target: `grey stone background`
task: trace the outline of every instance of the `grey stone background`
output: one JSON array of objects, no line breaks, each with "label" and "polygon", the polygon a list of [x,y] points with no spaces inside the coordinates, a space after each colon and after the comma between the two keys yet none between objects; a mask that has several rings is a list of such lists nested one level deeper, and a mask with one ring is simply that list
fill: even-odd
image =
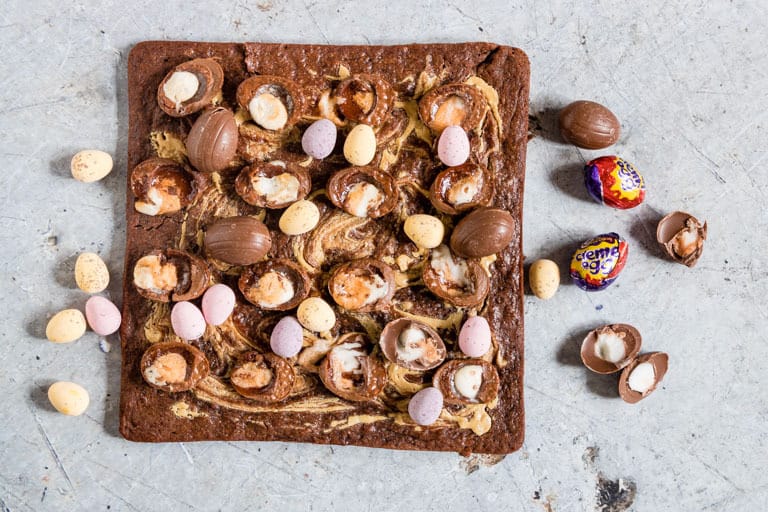
[{"label": "grey stone background", "polygon": [[[310,2],[277,0],[201,2],[28,1],[6,0],[0,10],[0,317],[0,511],[191,510],[518,510],[569,511],[603,509],[648,511],[762,510],[768,500],[766,365],[768,215],[766,173],[768,138],[768,7],[761,1],[539,2]],[[92,333],[69,345],[54,345],[43,339],[47,318],[62,307],[82,307],[87,297],[74,286],[74,257],[84,249],[101,253],[112,271],[111,298],[119,299],[125,229],[124,210],[126,143],[126,56],[133,43],[149,39],[363,43],[373,44],[478,40],[521,46],[531,58],[533,111],[540,129],[528,149],[524,245],[528,259],[555,258],[564,273],[570,252],[583,238],[615,229],[631,243],[629,264],[616,285],[601,293],[587,294],[566,283],[548,303],[526,296],[526,441],[522,450],[503,459],[276,443],[132,444],[117,434],[120,344],[113,336],[103,343]],[[608,105],[622,121],[623,135],[612,151],[632,161],[645,175],[649,191],[645,205],[630,211],[616,211],[590,202],[580,182],[580,166],[597,154],[565,145],[558,139],[553,113],[567,102],[585,97]],[[671,367],[661,390],[632,407],[616,397],[616,378],[591,375],[579,364],[578,343],[588,329],[609,322],[632,322],[644,335],[644,349],[668,351]],[[710,238],[697,268],[689,269],[665,260],[654,241],[655,224],[663,214],[680,208],[708,221]],[[100,148],[115,155],[116,170],[104,181],[86,186],[69,176],[69,157],[83,148]],[[44,392],[53,380],[74,380],[89,389],[92,403],[85,416],[59,416],[48,404]]]}]

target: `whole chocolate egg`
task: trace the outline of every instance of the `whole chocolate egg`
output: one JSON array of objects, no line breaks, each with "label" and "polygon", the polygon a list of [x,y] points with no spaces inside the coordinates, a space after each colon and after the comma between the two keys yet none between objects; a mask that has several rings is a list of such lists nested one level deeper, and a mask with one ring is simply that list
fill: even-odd
[{"label": "whole chocolate egg", "polygon": [[606,288],[614,282],[625,265],[628,254],[628,244],[621,236],[612,232],[600,235],[584,242],[576,249],[571,260],[570,269],[570,274],[575,284],[580,288],[587,291],[598,291]]},{"label": "whole chocolate egg", "polygon": [[616,156],[604,156],[587,162],[584,170],[585,185],[590,195],[598,202],[617,209],[632,209],[642,203],[645,197],[645,184],[642,176],[630,162]]}]

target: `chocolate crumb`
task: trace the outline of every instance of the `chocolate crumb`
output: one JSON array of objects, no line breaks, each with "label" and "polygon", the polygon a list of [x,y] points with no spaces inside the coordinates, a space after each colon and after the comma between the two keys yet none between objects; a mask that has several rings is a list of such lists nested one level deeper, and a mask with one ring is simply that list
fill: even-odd
[{"label": "chocolate crumb", "polygon": [[598,475],[596,510],[603,512],[625,512],[630,508],[634,501],[636,494],[636,483],[632,480],[621,478],[614,480],[610,480],[605,478],[601,472]]}]

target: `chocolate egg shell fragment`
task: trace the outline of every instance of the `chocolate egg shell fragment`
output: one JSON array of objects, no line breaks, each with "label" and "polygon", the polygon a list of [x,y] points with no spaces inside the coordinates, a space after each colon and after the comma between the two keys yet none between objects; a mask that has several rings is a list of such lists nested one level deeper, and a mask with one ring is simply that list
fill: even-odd
[{"label": "chocolate egg shell fragment", "polygon": [[130,182],[131,189],[136,199],[134,206],[137,211],[150,216],[172,214],[177,212],[189,205],[194,199],[197,192],[193,177],[182,165],[170,159],[158,158],[152,158],[142,162],[135,167],[131,173]]},{"label": "chocolate egg shell fragment", "polygon": [[337,109],[343,118],[353,122],[374,126],[378,126],[383,122],[394,105],[395,93],[392,87],[382,76],[374,74],[359,74],[343,80],[335,87],[333,94]]},{"label": "chocolate egg shell fragment", "polygon": [[367,166],[353,166],[336,172],[329,180],[327,184],[327,192],[330,199],[335,206],[354,216],[363,217],[377,218],[387,214],[395,208],[399,197],[394,180],[390,175],[376,168]]},{"label": "chocolate egg shell fragment", "polygon": [[619,382],[619,394],[624,401],[630,403],[635,403],[643,399],[653,392],[666,374],[668,367],[668,354],[661,352],[652,352],[650,353],[642,354],[634,359],[622,371]]},{"label": "chocolate egg shell fragment", "polygon": [[591,101],[582,100],[573,102],[561,110],[559,117],[559,124],[562,137],[569,143],[585,149],[603,149],[617,142],[620,135],[620,122],[611,111],[602,105]]},{"label": "chocolate egg shell fragment", "polygon": [[596,373],[605,374],[615,373],[628,365],[641,349],[642,338],[638,330],[629,324],[614,324],[604,326],[590,331],[582,343],[580,355],[585,366]]},{"label": "chocolate egg shell fragment", "polygon": [[272,403],[281,401],[289,395],[293,387],[295,376],[293,366],[285,360],[273,354],[263,354],[253,351],[242,354],[234,365],[230,373],[230,382],[237,393],[243,396],[262,403]]},{"label": "chocolate egg shell fragment", "polygon": [[372,400],[381,392],[386,384],[386,370],[379,360],[367,353],[368,341],[364,333],[349,333],[340,337],[338,341],[326,356],[319,368],[320,379],[329,391],[344,399],[357,402]]},{"label": "chocolate egg shell fragment", "polygon": [[665,216],[658,224],[656,234],[657,240],[664,248],[667,254],[675,261],[690,267],[695,266],[703,251],[703,244],[707,237],[707,226],[706,222],[702,225],[699,220],[686,212],[676,211]]},{"label": "chocolate egg shell fragment", "polygon": [[200,115],[193,125],[186,140],[187,155],[192,166],[199,171],[207,173],[220,172],[226,170],[232,163],[237,151],[238,139],[238,129],[234,115],[231,110],[221,107],[215,107],[207,110]]},{"label": "chocolate egg shell fragment", "polygon": [[454,404],[488,403],[495,399],[498,395],[500,379],[497,370],[493,365],[482,359],[457,359],[446,362],[438,369],[433,378],[433,385],[443,392],[445,403]]},{"label": "chocolate egg shell fragment", "polygon": [[133,271],[133,283],[139,294],[148,299],[163,302],[175,302],[192,300],[201,296],[208,287],[210,279],[210,271],[208,265],[203,259],[186,252],[173,249],[155,250],[142,257],[135,263]]},{"label": "chocolate egg shell fragment", "polygon": [[310,288],[310,278],[304,269],[297,264],[287,259],[272,259],[251,266],[245,269],[239,278],[238,285],[240,290],[248,301],[263,309],[284,311],[295,307],[308,296]]},{"label": "chocolate egg shell fragment", "polygon": [[423,267],[422,278],[428,289],[437,296],[456,306],[463,307],[469,307],[479,305],[486,297],[490,288],[490,280],[484,269],[476,259],[464,259],[453,255],[447,246],[442,245],[431,252],[429,261]]},{"label": "chocolate egg shell fragment", "polygon": [[168,73],[158,87],[157,100],[160,107],[164,112],[173,117],[182,117],[199,111],[214,102],[221,94],[224,78],[223,68],[216,60],[209,58],[202,58],[188,61],[181,64]]},{"label": "chocolate egg shell fragment", "polygon": [[430,199],[434,207],[441,212],[453,215],[482,206],[487,206],[491,202],[493,195],[493,181],[489,170],[484,166],[470,162],[459,166],[447,168],[439,173],[430,187]]},{"label": "chocolate egg shell fragment", "polygon": [[446,347],[438,333],[428,325],[417,321],[405,318],[399,318],[386,324],[380,335],[379,343],[383,354],[390,361],[407,369],[421,371],[432,369],[440,365],[446,357]]},{"label": "chocolate egg shell fragment", "polygon": [[152,387],[169,392],[177,392],[186,391],[192,388],[209,374],[210,368],[209,363],[203,352],[191,345],[179,342],[162,342],[151,345],[144,353],[140,362],[140,369],[143,379]]},{"label": "chocolate egg shell fragment", "polygon": [[450,246],[454,253],[465,258],[479,258],[498,253],[508,246],[514,237],[515,223],[514,219],[505,209],[482,207],[471,212],[460,221],[453,230],[450,240]]},{"label": "chocolate egg shell fragment", "polygon": [[468,133],[478,126],[483,118],[488,108],[487,102],[481,91],[476,87],[465,84],[448,84],[431,89],[419,100],[419,115],[421,119],[429,128],[438,133],[448,126],[460,126]]},{"label": "chocolate egg shell fragment", "polygon": [[268,162],[258,162],[243,168],[235,180],[235,189],[244,201],[252,205],[274,209],[284,208],[297,201],[305,198],[311,189],[311,180],[306,170],[294,163],[275,160]]},{"label": "chocolate egg shell fragment", "polygon": [[383,309],[387,307],[395,291],[395,278],[393,270],[386,264],[373,258],[365,258],[344,263],[333,270],[329,278],[328,289],[335,302],[340,306],[351,311],[367,312]]},{"label": "chocolate egg shell fragment", "polygon": [[300,87],[293,81],[284,77],[268,75],[258,75],[244,80],[238,87],[236,95],[238,104],[244,109],[248,110],[254,122],[261,127],[268,130],[280,130],[293,125],[298,121],[303,112],[303,98]]},{"label": "chocolate egg shell fragment", "polygon": [[206,252],[209,256],[233,265],[249,265],[261,261],[270,251],[272,244],[270,232],[263,222],[253,217],[245,216],[238,216],[219,219],[205,229],[204,243]]}]

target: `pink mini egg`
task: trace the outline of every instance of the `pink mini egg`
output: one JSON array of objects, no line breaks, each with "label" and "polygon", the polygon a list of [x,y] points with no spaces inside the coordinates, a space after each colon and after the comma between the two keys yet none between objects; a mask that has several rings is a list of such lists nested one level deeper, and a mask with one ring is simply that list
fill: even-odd
[{"label": "pink mini egg", "polygon": [[437,150],[439,159],[447,166],[452,167],[463,164],[469,158],[470,152],[470,145],[468,137],[465,131],[459,126],[448,126],[443,131],[439,138]]},{"label": "pink mini egg", "polygon": [[204,334],[206,326],[206,321],[201,311],[193,304],[187,301],[183,301],[175,304],[172,309],[171,314],[171,325],[176,335],[186,341],[199,338]]},{"label": "pink mini egg", "polygon": [[459,335],[459,346],[463,353],[470,357],[480,357],[489,351],[491,344],[491,332],[490,327],[486,319],[481,316],[474,316],[466,320],[462,326]]},{"label": "pink mini egg", "polygon": [[330,155],[336,145],[337,129],[333,122],[327,119],[320,119],[311,124],[302,136],[302,148],[306,154],[317,159],[322,159]]},{"label": "pink mini egg", "polygon": [[297,355],[301,349],[303,344],[303,330],[301,325],[295,317],[291,316],[285,316],[275,326],[270,337],[270,346],[273,352],[279,356],[288,358]]},{"label": "pink mini egg", "polygon": [[408,411],[410,416],[417,424],[426,426],[434,423],[440,416],[443,406],[443,395],[436,387],[428,387],[416,393],[411,399],[408,405]]},{"label": "pink mini egg", "polygon": [[225,322],[232,312],[235,305],[235,294],[229,286],[222,284],[215,284],[208,289],[203,296],[202,301],[202,312],[206,322],[210,325],[217,326]]},{"label": "pink mini egg", "polygon": [[102,336],[107,336],[117,331],[121,323],[121,314],[118,308],[109,300],[101,296],[92,296],[87,301],[85,307],[86,318],[91,329],[96,333]]}]

